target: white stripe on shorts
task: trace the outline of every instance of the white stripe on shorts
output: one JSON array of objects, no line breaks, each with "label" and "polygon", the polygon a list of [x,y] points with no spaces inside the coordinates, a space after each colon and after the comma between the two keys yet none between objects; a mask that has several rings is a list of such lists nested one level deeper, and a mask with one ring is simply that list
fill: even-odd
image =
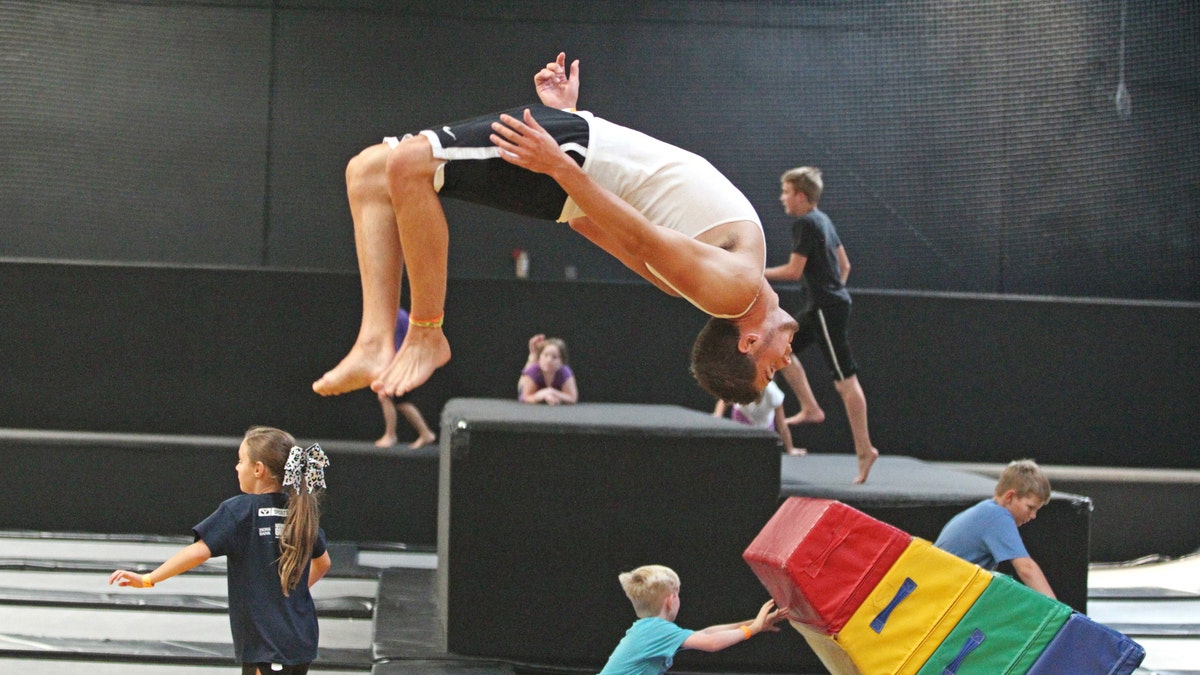
[{"label": "white stripe on shorts", "polygon": [[822,333],[824,337],[825,344],[829,351],[830,361],[833,365],[836,373],[836,378],[839,382],[845,379],[837,356],[836,351],[833,347],[828,330],[823,312],[823,310],[818,309],[816,314],[820,321]]}]

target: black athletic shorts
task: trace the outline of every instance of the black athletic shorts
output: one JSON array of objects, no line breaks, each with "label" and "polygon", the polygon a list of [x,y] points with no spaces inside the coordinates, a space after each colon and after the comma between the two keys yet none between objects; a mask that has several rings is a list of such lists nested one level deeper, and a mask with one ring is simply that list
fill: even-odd
[{"label": "black athletic shorts", "polygon": [[827,307],[814,309],[794,316],[800,327],[793,337],[792,344],[793,353],[798,355],[814,343],[819,343],[822,354],[835,381],[840,381],[857,374],[857,369],[848,340],[848,323],[851,307],[850,303],[840,303]]},{"label": "black athletic shorts", "polygon": [[[422,132],[432,143],[435,157],[446,160],[439,196],[466,201],[543,220],[557,220],[562,213],[567,194],[551,177],[521,168],[500,158],[498,149],[488,137],[493,133],[491,125],[498,120],[501,112],[487,115],[434,128]],[[579,115],[538,104],[531,104],[503,112],[522,120],[524,110],[528,108],[538,123],[550,133],[576,162],[582,166],[589,138],[588,121]]]}]

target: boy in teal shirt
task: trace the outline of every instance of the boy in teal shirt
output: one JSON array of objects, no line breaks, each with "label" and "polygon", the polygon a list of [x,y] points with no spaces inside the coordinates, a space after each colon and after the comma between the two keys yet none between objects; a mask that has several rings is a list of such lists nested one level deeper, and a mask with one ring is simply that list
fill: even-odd
[{"label": "boy in teal shirt", "polygon": [[772,600],[766,601],[753,621],[716,625],[697,631],[681,628],[674,623],[680,607],[680,579],[674,571],[662,565],[647,565],[619,575],[619,580],[639,618],[631,627],[610,656],[600,675],[661,675],[671,667],[675,653],[682,649],[695,649],[712,652],[724,649],[765,630],[778,631],[776,624],[787,616],[787,608],[776,609]]}]

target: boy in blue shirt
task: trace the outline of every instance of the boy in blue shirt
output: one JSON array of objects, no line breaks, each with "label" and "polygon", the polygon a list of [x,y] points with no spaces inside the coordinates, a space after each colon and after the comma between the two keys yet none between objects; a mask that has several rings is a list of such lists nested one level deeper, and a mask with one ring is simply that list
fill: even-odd
[{"label": "boy in blue shirt", "polygon": [[1056,597],[1039,565],[1028,554],[1017,528],[1034,519],[1038,510],[1049,501],[1051,492],[1049,481],[1038,465],[1031,459],[1012,461],[1003,471],[998,481],[993,498],[985,500],[956,515],[944,527],[935,543],[936,547],[993,571],[1001,562],[1010,561],[1018,577],[1028,586],[1052,598]]},{"label": "boy in blue shirt", "polygon": [[610,656],[600,675],[661,675],[671,667],[675,653],[681,649],[697,649],[710,652],[722,650],[765,630],[777,631],[775,624],[787,617],[787,608],[775,609],[773,600],[766,601],[753,621],[716,625],[697,631],[682,628],[673,623],[680,608],[680,579],[674,571],[662,565],[647,565],[619,575],[619,580],[639,619],[633,624]]}]

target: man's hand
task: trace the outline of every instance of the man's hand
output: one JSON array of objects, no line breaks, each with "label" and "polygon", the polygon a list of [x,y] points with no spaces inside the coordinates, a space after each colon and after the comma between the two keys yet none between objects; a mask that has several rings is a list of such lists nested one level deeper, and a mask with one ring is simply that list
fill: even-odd
[{"label": "man's hand", "polygon": [[565,53],[560,52],[554,62],[549,63],[535,75],[535,87],[540,100],[545,106],[561,109],[574,109],[577,104],[579,93],[579,59],[574,60],[571,64],[569,74],[565,66]]},{"label": "man's hand", "polygon": [[523,114],[523,121],[506,114],[502,114],[499,121],[492,124],[493,133],[490,137],[491,142],[501,150],[500,158],[508,162],[537,173],[546,174],[558,180],[558,175],[565,171],[579,171],[579,167],[559,146],[552,136],[536,122],[529,109],[524,109]]}]

